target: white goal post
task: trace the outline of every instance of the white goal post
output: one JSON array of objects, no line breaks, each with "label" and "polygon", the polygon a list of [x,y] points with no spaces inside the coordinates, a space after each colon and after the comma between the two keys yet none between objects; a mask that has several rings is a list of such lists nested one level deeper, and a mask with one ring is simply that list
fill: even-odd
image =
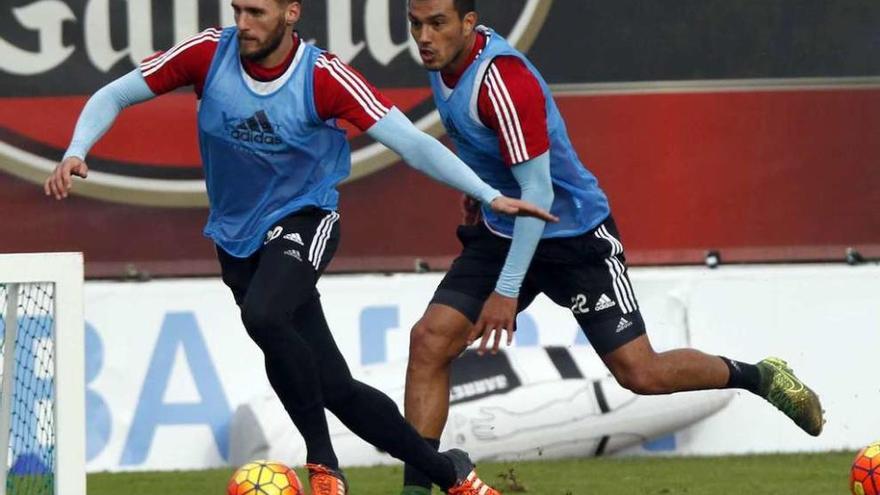
[{"label": "white goal post", "polygon": [[[3,371],[0,397],[0,495],[5,495],[10,486],[13,494],[50,493],[57,495],[86,495],[85,460],[85,371],[83,296],[83,258],[81,253],[35,253],[31,254],[0,254],[0,294],[5,300],[0,308],[3,328]],[[47,390],[28,398],[33,383],[38,383]],[[27,325],[39,327],[39,334],[27,335]],[[30,382],[22,383],[25,377],[17,374],[30,375]],[[28,448],[37,449],[40,454],[33,454]],[[37,436],[33,439],[21,438],[26,435]]]}]

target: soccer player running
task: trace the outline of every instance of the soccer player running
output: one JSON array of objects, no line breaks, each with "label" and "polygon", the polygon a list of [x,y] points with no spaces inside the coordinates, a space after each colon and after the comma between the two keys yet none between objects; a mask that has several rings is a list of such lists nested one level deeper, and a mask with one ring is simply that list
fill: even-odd
[{"label": "soccer player running", "polygon": [[339,243],[338,183],[350,173],[350,150],[344,131],[336,126],[335,119],[344,118],[399,153],[410,165],[484,202],[497,214],[531,215],[554,220],[547,212],[518,199],[507,198],[483,181],[439,142],[416,129],[409,120],[359,74],[336,57],[302,41],[293,29],[301,14],[300,0],[232,0],[236,27],[209,30],[145,60],[139,68],[99,90],[84,107],[66,155],[44,184],[45,194],[64,199],[72,188],[71,176],[87,177],[86,153],[112,123],[123,108],[190,84],[199,98],[198,129],[210,208],[205,234],[215,242],[224,283],[230,287],[247,332],[263,352],[269,381],[305,440],[313,495],[343,495],[349,491],[331,443],[324,408],[329,409],[354,433],[393,456],[415,466],[449,494],[498,493],[480,481],[467,454],[456,449],[440,455],[403,418],[393,401],[377,390],[353,379],[324,317],[316,285]]},{"label": "soccer player running", "polygon": [[[686,348],[659,353],[652,349],[626,269],[623,247],[605,195],[592,174],[582,165],[570,141],[564,123],[545,81],[526,57],[489,28],[478,26],[474,0],[407,0],[412,35],[429,75],[436,105],[460,157],[485,181],[511,197],[518,197],[548,209],[561,220],[551,224],[535,218],[508,218],[482,206],[482,223],[460,226],[457,234],[464,248],[439,286],[423,316],[412,329],[405,397],[405,417],[437,448],[449,411],[449,364],[468,345],[481,336],[478,353],[497,352],[504,333],[510,345],[517,315],[542,291],[557,304],[568,307],[598,354],[621,385],[638,394],[666,394],[680,391],[725,388],[744,388],[770,401],[811,435],[818,435],[824,426],[819,398],[798,379],[782,360],[771,358],[752,365]],[[404,494],[426,494],[429,480],[410,464],[404,472]]]}]

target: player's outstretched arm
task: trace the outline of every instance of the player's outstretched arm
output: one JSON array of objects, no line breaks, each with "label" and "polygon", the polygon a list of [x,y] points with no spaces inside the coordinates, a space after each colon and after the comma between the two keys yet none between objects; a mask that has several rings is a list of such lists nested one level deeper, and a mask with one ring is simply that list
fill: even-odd
[{"label": "player's outstretched arm", "polygon": [[[478,320],[469,337],[469,343],[481,336],[478,353],[482,355],[490,347],[493,354],[498,351],[503,332],[507,332],[507,345],[511,345],[515,326],[519,291],[544,230],[545,222],[539,218],[520,217],[515,220],[512,241],[505,263],[494,290],[485,303]],[[554,198],[549,163],[549,151],[537,157],[512,167],[511,171],[520,186],[523,200],[549,211]]]},{"label": "player's outstretched arm", "polygon": [[111,126],[122,109],[137,103],[148,100],[156,96],[147,85],[139,69],[135,70],[99,89],[88,101],[79,118],[70,145],[61,162],[44,182],[44,191],[47,196],[53,196],[58,200],[66,198],[73,185],[72,177],[77,176],[86,179],[89,169],[84,158],[93,145]]},{"label": "player's outstretched arm", "polygon": [[523,200],[505,197],[500,192],[483,181],[465,164],[447,148],[434,138],[417,129],[405,115],[396,108],[392,108],[388,114],[367,130],[367,134],[395,151],[412,167],[490,206],[493,210],[503,214],[535,217],[548,221],[557,221],[558,219],[545,210]]}]

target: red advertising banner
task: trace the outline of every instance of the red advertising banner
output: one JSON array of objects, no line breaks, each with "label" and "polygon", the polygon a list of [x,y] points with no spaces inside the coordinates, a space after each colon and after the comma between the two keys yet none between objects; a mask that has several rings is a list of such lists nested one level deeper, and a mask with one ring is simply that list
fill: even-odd
[{"label": "red advertising banner", "polygon": [[[480,16],[530,56],[550,82],[578,152],[608,194],[632,262],[639,264],[699,263],[708,250],[717,250],[726,262],[843,260],[849,246],[869,257],[880,257],[880,62],[869,60],[879,44],[880,8],[875,2],[771,1],[761,5],[733,6],[719,0],[667,2],[604,1],[482,0]],[[0,7],[0,207],[4,213],[0,247],[3,252],[73,250],[85,252],[89,276],[216,274],[213,245],[200,235],[207,213],[195,128],[196,101],[191,92],[176,92],[127,109],[89,154],[90,179],[76,182],[73,197],[61,203],[45,197],[39,184],[65,151],[80,109],[93,91],[132,69],[141,59],[207,27],[232,23],[228,2],[67,0],[54,2],[20,1]],[[418,261],[442,270],[459,249],[453,231],[460,218],[458,194],[416,173],[385,148],[352,131],[353,175],[341,188],[342,245],[330,270],[411,270]],[[300,33],[359,69],[421,128],[440,137],[443,133],[407,30],[405,10],[389,0],[315,2],[306,2]]]}]

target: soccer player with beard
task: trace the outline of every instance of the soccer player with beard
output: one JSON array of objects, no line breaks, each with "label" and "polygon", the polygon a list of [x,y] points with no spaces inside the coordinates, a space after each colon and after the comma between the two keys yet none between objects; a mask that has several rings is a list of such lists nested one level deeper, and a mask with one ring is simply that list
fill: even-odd
[{"label": "soccer player with beard", "polygon": [[[580,162],[548,86],[534,66],[495,31],[477,24],[474,0],[407,0],[412,35],[429,75],[436,105],[461,158],[485,181],[511,197],[518,197],[548,209],[561,220],[550,225],[537,218],[506,218],[482,205],[479,219],[457,229],[463,250],[443,279],[424,315],[412,329],[405,397],[405,417],[437,448],[449,409],[449,365],[468,345],[481,337],[478,353],[497,352],[504,332],[510,345],[517,316],[540,292],[569,309],[596,351],[621,385],[638,394],[666,394],[687,390],[743,388],[765,398],[811,435],[819,435],[824,423],[818,396],[798,379],[781,359],[769,358],[753,365],[684,348],[658,353],[651,346],[627,272],[623,247],[605,195],[594,177]],[[405,466],[403,494],[427,494],[430,483],[414,466]],[[473,217],[475,212],[466,204],[466,215]]]},{"label": "soccer player with beard", "polygon": [[198,132],[210,207],[205,234],[215,242],[224,283],[231,289],[247,332],[263,352],[269,381],[305,440],[313,495],[343,495],[349,491],[331,443],[324,408],[329,409],[352,431],[380,449],[415,466],[448,493],[481,495],[497,493],[479,480],[466,453],[455,449],[439,454],[402,417],[393,401],[382,393],[353,379],[328,327],[315,286],[339,243],[338,183],[350,173],[350,149],[344,132],[334,122],[344,118],[399,153],[409,165],[486,203],[491,210],[503,215],[530,215],[553,221],[553,216],[521,200],[505,197],[484,182],[440,143],[415,128],[409,120],[359,74],[336,57],[302,41],[293,29],[301,14],[301,0],[232,0],[236,27],[209,30],[145,60],[138,69],[100,89],[84,107],[66,155],[44,184],[45,194],[64,199],[72,188],[71,175],[87,178],[86,153],[111,125],[122,108],[192,84],[199,99]]}]

